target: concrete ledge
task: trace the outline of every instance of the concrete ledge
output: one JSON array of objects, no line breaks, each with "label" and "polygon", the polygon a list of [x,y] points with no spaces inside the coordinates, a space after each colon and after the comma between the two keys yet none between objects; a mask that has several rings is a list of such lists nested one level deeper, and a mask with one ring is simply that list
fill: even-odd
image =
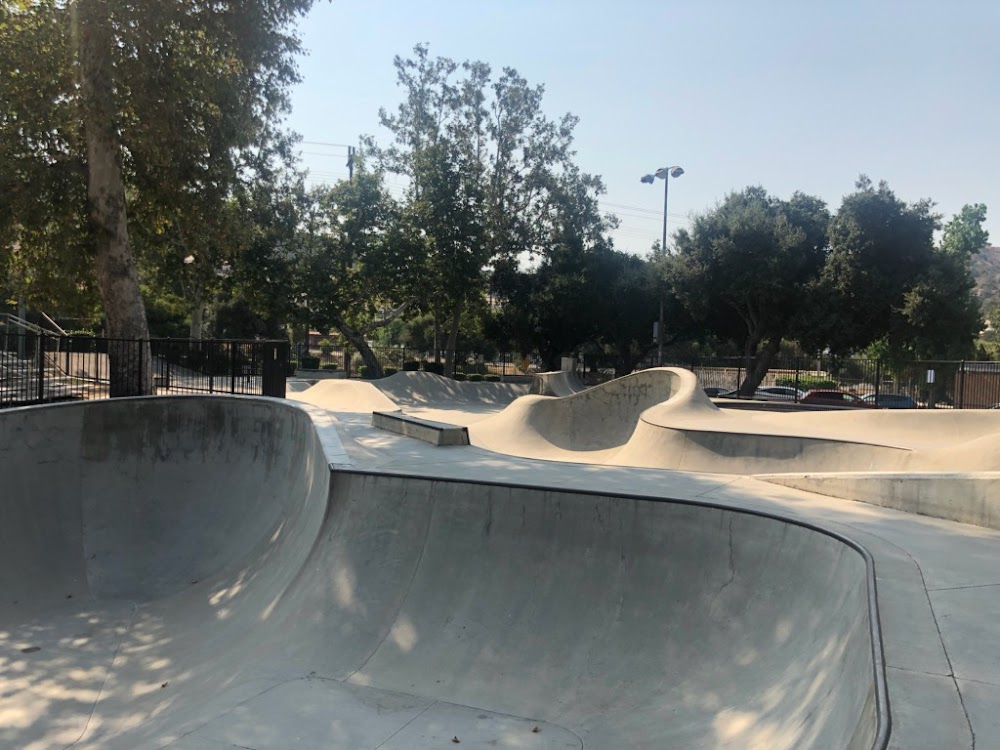
[{"label": "concrete ledge", "polygon": [[468,428],[419,418],[407,415],[402,412],[387,412],[373,411],[372,416],[372,423],[374,427],[424,441],[437,446],[464,446],[469,445]]},{"label": "concrete ledge", "polygon": [[1000,472],[926,473],[908,472],[830,472],[820,473],[756,475],[756,479],[815,493],[978,526],[1000,530]]}]

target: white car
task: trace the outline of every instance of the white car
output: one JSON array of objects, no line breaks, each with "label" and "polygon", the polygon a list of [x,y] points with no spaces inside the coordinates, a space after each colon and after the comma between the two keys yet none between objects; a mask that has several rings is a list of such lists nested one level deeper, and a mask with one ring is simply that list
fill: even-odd
[{"label": "white car", "polygon": [[771,401],[795,401],[800,400],[805,395],[805,391],[793,387],[781,386],[767,386],[756,389],[753,398],[756,400]]}]

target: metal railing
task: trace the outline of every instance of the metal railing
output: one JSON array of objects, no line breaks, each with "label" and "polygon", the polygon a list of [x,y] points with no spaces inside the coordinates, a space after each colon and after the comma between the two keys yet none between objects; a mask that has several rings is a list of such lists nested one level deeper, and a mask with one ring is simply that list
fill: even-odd
[{"label": "metal railing", "polygon": [[[362,377],[365,373],[363,359],[355,347],[347,345],[335,345],[321,348],[297,343],[292,348],[292,360],[299,369],[318,369],[332,371],[342,377],[353,378]],[[457,352],[455,360],[455,372],[465,375],[496,375],[506,377],[526,374],[526,364],[520,356],[507,352],[484,355],[472,352]],[[374,347],[370,348],[384,371],[388,368],[389,374],[409,368],[426,369],[433,359],[425,352],[407,347]]]},{"label": "metal railing", "polygon": [[[794,358],[778,358],[772,363],[760,386],[786,386],[805,391],[812,389],[836,389],[862,397],[870,396],[878,402],[889,396],[908,397],[921,408],[987,408],[1000,407],[1000,362],[934,360],[893,363],[881,359],[820,357],[816,358]],[[744,381],[748,370],[755,365],[752,359],[735,357],[671,362],[666,364],[690,369],[696,373],[703,387],[712,387],[736,391]]]},{"label": "metal railing", "polygon": [[143,346],[151,353],[153,389],[155,394],[184,393],[239,394],[284,397],[290,347],[283,341],[195,340],[164,339],[133,340],[78,336],[54,336],[41,329],[37,332],[0,332],[0,408],[59,401],[104,398],[109,397],[112,359],[127,371],[134,372],[144,366]]}]

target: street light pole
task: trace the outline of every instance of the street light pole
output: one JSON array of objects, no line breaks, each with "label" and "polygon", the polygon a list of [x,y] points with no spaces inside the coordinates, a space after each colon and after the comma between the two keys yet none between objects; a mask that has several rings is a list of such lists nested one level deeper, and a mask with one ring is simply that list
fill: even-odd
[{"label": "street light pole", "polygon": [[[652,185],[656,178],[664,179],[664,205],[661,252],[665,255],[667,251],[667,229],[668,209],[669,177],[677,178],[684,174],[684,169],[679,166],[673,166],[658,169],[654,174],[647,174],[641,178],[641,182]],[[662,367],[663,361],[663,344],[665,320],[664,315],[664,296],[661,288],[659,304],[659,318],[657,336],[658,351],[657,356],[657,364]]]}]

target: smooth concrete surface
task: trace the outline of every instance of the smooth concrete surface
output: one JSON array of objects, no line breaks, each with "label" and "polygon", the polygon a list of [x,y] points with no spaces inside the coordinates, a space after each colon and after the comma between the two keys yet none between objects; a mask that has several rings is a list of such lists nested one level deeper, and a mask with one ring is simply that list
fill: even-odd
[{"label": "smooth concrete surface", "polygon": [[392,411],[402,408],[407,410],[431,407],[450,411],[470,406],[498,412],[519,397],[528,394],[529,384],[506,382],[461,382],[423,371],[404,371],[382,379],[370,381],[346,380],[319,382],[305,391],[289,394],[289,398],[336,412],[369,413],[376,411]]},{"label": "smooth concrete surface", "polygon": [[758,475],[759,479],[807,491],[881,506],[1000,530],[1000,472],[860,472],[845,471],[820,473]]},{"label": "smooth concrete surface", "polygon": [[[866,561],[857,548],[816,529],[731,509],[620,497],[365,473],[333,472],[306,411],[269,399],[168,396],[0,412],[5,493],[0,585],[4,702],[0,738],[6,747],[234,747],[430,748],[455,739],[470,747],[557,747],[870,748],[877,737],[878,663]],[[60,466],[55,484],[43,467]]]},{"label": "smooth concrete surface", "polygon": [[569,396],[587,389],[580,380],[574,371],[563,370],[549,372],[533,373],[530,394],[548,396]]},{"label": "smooth concrete surface", "polygon": [[467,428],[407,415],[401,412],[377,412],[372,412],[372,423],[374,427],[421,440],[437,446],[450,446],[469,445]]},{"label": "smooth concrete surface", "polygon": [[685,472],[516,458],[472,447],[442,451],[425,444],[373,430],[366,421],[341,414],[336,425],[351,463],[366,470],[474,480],[480,478],[552,488],[582,487],[601,492],[626,492],[653,497],[666,496],[766,512],[814,523],[842,533],[868,548],[875,561],[880,616],[886,657],[892,729],[888,747],[894,750],[1000,747],[1000,728],[987,702],[1000,694],[1000,670],[991,659],[968,659],[955,656],[1000,653],[1000,631],[990,609],[981,604],[1000,593],[1000,533],[992,530],[819,495],[735,475]]},{"label": "smooth concrete surface", "polygon": [[[1000,412],[988,410],[851,410],[791,413],[719,409],[704,395],[693,373],[675,368],[646,370],[566,397],[549,398],[537,396],[520,398],[498,414],[468,422],[471,443],[498,453],[536,459],[742,475],[786,475],[774,481],[809,490],[992,527],[998,523],[997,499],[1000,494]],[[963,478],[956,484],[951,479],[959,472]]]},{"label": "smooth concrete surface", "polygon": [[[394,702],[408,703],[413,693],[317,673],[302,679],[291,644],[269,651],[282,638],[265,638],[266,647],[255,641],[262,625],[300,634],[308,621],[319,631],[334,621],[323,614],[321,601],[335,599],[337,606],[367,621],[374,608],[395,606],[381,601],[374,603],[356,596],[357,588],[349,576],[336,578],[326,591],[312,591],[319,602],[292,593],[310,565],[304,565],[289,584],[276,577],[270,565],[246,575],[206,607],[198,588],[146,602],[101,600],[87,620],[87,642],[77,637],[82,619],[72,619],[78,599],[41,597],[38,606],[19,601],[19,632],[7,626],[6,610],[0,609],[0,694],[20,700],[23,693],[38,689],[49,695],[56,708],[33,710],[30,697],[18,704],[0,704],[0,747],[4,731],[25,731],[25,724],[44,722],[45,741],[27,746],[64,748],[76,728],[74,701],[98,700],[86,739],[78,746],[105,747],[104,737],[129,737],[122,747],[160,747],[162,739],[175,736],[190,711],[192,697],[202,713],[218,716],[171,740],[174,747],[219,749],[251,738],[258,744],[245,747],[341,746],[344,722],[330,721],[328,705],[338,706],[344,717],[377,713],[374,731],[398,727],[385,717]],[[1000,592],[1000,532],[876,506],[846,501],[762,481],[737,473],[682,472],[587,462],[577,455],[572,462],[518,458],[477,447],[458,447],[447,450],[372,428],[369,416],[350,411],[330,412],[311,404],[299,405],[311,418],[334,471],[335,487],[343,476],[341,466],[381,474],[467,481],[511,482],[538,489],[587,489],[611,499],[624,493],[655,499],[669,497],[734,510],[754,510],[802,521],[843,534],[866,547],[874,557],[892,727],[888,748],[1000,748],[1000,726],[994,709],[1000,699],[1000,648],[996,619]],[[955,436],[987,446],[992,414],[890,425],[889,435],[876,436],[880,445],[945,454],[951,440],[957,451],[952,456],[964,461],[968,447]],[[429,746],[445,736],[449,725],[473,733],[500,725],[498,716],[513,721],[520,717],[488,710],[462,713],[466,704],[440,700],[408,726],[420,733],[411,738],[404,729],[384,747]],[[344,518],[334,495],[326,517],[313,508],[307,521],[289,525],[289,532],[301,535],[295,541],[278,538],[278,549],[309,547],[309,562],[333,535],[329,519]],[[405,660],[398,651],[413,654],[426,640],[425,628],[390,627],[379,648],[369,652],[373,666],[398,668]],[[432,527],[406,525],[398,502],[367,522],[370,532],[402,546],[405,539]],[[538,723],[541,731],[526,740],[515,726],[504,745],[497,736],[470,735],[485,746],[537,747],[530,742],[564,725]],[[729,743],[590,744],[591,747],[747,747],[747,735],[732,735]],[[473,404],[427,403],[421,410],[456,414],[455,424],[493,407]],[[379,580],[388,580],[408,564],[391,552],[378,560],[349,560],[356,568],[382,566]],[[286,707],[322,724],[294,720],[278,737],[263,730]],[[468,516],[476,521],[460,539],[457,554],[466,554],[491,517],[494,529],[500,517]],[[358,631],[356,619],[337,629],[337,644],[349,645],[368,637]],[[838,437],[850,423],[807,425],[810,437]],[[181,669],[183,696],[163,692],[175,686],[171,665],[197,665]],[[218,623],[193,614],[218,611],[228,630],[216,638]],[[49,674],[34,671],[43,653],[53,660]],[[170,665],[152,657],[165,649],[178,649]],[[729,729],[747,726],[747,717],[730,712]],[[144,682],[128,682],[142,667],[139,659],[148,652]],[[490,630],[504,627],[503,617],[479,619]],[[687,707],[661,712],[664,720],[688,715]],[[435,590],[438,602],[458,595],[445,586]],[[114,670],[100,671],[109,653],[118,653]],[[507,680],[503,662],[495,667],[497,685]],[[22,655],[20,649],[44,641],[42,650]],[[284,593],[269,600],[257,595],[280,589]],[[71,517],[59,532],[73,535]],[[874,431],[881,423],[862,424],[866,433]],[[488,649],[475,653],[475,658],[494,657]],[[952,422],[952,434],[934,434]],[[275,660],[251,658],[259,650]],[[497,590],[486,575],[491,600]],[[66,671],[66,657],[80,666]],[[767,427],[755,429],[766,443]],[[228,646],[240,643],[238,656]],[[29,587],[31,596],[46,589]],[[724,682],[731,667],[719,673]],[[276,683],[272,671],[285,679]]]}]

